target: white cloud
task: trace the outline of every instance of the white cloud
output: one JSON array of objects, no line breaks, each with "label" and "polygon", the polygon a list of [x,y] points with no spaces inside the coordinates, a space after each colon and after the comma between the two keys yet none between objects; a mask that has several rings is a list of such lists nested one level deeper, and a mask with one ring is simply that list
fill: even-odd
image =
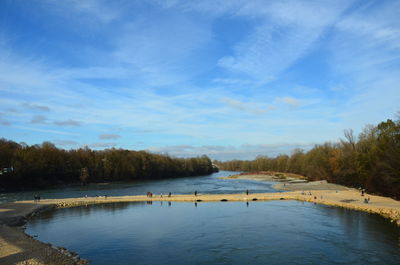
[{"label": "white cloud", "polygon": [[239,13],[245,15],[251,15],[258,14],[259,18],[264,20],[253,32],[246,40],[236,45],[234,54],[220,58],[219,66],[220,66],[234,73],[244,73],[262,83],[266,83],[279,77],[279,75],[316,46],[319,38],[329,26],[332,26],[340,16],[343,11],[351,4],[351,1],[314,2],[304,1],[286,1],[284,2],[272,2],[262,5],[258,2],[246,6]]},{"label": "white cloud", "polygon": [[237,85],[241,86],[248,85],[253,85],[257,84],[253,81],[244,79],[232,78],[216,78],[211,81],[214,83],[216,83],[226,85]]},{"label": "white cloud", "polygon": [[260,104],[257,104],[253,102],[243,102],[236,99],[225,97],[223,99],[222,97],[222,102],[235,109],[253,114],[259,115],[264,114],[275,109],[275,107],[271,106],[260,106]]},{"label": "white cloud", "polygon": [[126,64],[130,74],[142,80],[146,84],[155,86],[168,85],[185,81],[203,70],[199,66],[204,64],[201,60],[206,61],[198,55],[204,53],[204,49],[212,39],[210,25],[196,20],[180,14],[170,13],[172,14],[163,14],[157,17],[157,24],[154,17],[141,17],[124,27],[124,32],[117,41],[116,50],[114,54],[117,61],[123,64]]},{"label": "white cloud", "polygon": [[340,112],[344,122],[355,128],[360,128],[368,123],[376,123],[393,116],[399,108],[400,96],[400,71],[398,66],[400,62],[400,24],[397,11],[400,7],[400,3],[396,1],[387,1],[378,6],[361,5],[336,25],[333,41],[330,47],[332,57],[330,62],[336,79],[343,80],[338,90],[333,90],[339,95],[346,98]]},{"label": "white cloud", "polygon": [[278,101],[288,104],[291,107],[299,107],[300,105],[300,101],[298,99],[291,97],[285,97],[281,98],[278,98]]},{"label": "white cloud", "polygon": [[[245,157],[245,151],[255,154],[267,148],[239,147],[245,141],[255,146],[259,143],[289,143],[294,141],[317,142],[338,138],[344,128],[360,128],[365,124],[381,120],[398,110],[400,74],[398,70],[399,25],[397,16],[398,4],[388,4],[383,11],[379,8],[371,13],[356,9],[343,13],[352,1],[233,1],[168,1],[163,8],[149,3],[147,12],[133,15],[111,2],[72,2],[65,15],[74,23],[83,23],[77,16],[86,16],[100,28],[106,28],[97,36],[108,40],[101,49],[90,51],[87,58],[79,58],[77,65],[72,66],[50,55],[44,59],[45,52],[32,52],[32,56],[27,56],[11,44],[0,40],[0,81],[2,125],[13,125],[5,128],[11,136],[16,128],[26,135],[28,130],[42,133],[42,137],[49,139],[49,134],[72,134],[59,131],[55,124],[64,125],[63,129],[83,133],[75,139],[80,143],[87,143],[84,133],[89,132],[96,136],[101,132],[110,132],[109,128],[122,128],[118,135],[133,134],[134,140],[123,138],[120,143],[128,146],[140,138],[144,147],[184,144],[182,152],[228,152]],[[331,41],[330,50],[320,49],[333,57],[320,56],[321,60],[330,60],[329,80],[323,75],[320,80],[321,86],[299,79],[299,85],[284,83],[282,88],[280,81],[290,82],[291,67],[311,51]],[[231,21],[249,23],[249,31],[239,37],[233,46],[221,48],[218,41],[225,37],[214,26],[228,17]],[[45,117],[33,124],[29,124],[30,118],[42,111],[47,111]],[[113,143],[93,143],[99,147],[111,147]],[[249,115],[264,114],[275,106],[276,110],[268,115]],[[102,14],[108,6],[112,6],[110,14]],[[92,47],[98,46],[89,39],[84,38]],[[333,89],[324,92],[324,84]],[[88,55],[87,50],[82,49],[82,55]],[[310,89],[307,85],[315,86],[319,89]],[[9,109],[19,109],[10,113]],[[66,51],[73,48],[65,46]]]}]

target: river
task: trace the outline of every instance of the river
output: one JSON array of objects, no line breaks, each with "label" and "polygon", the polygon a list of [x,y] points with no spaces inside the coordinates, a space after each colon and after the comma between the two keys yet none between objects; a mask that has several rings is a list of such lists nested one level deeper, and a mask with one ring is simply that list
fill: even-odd
[{"label": "river", "polygon": [[171,192],[175,194],[190,194],[196,191],[200,193],[222,194],[223,193],[243,193],[247,189],[253,192],[277,192],[272,187],[274,182],[263,182],[251,180],[231,179],[221,179],[221,177],[225,177],[230,175],[237,174],[237,172],[221,171],[210,175],[180,178],[175,178],[160,180],[137,181],[129,182],[118,182],[110,183],[90,184],[86,186],[72,186],[61,188],[45,189],[41,190],[20,192],[0,193],[0,203],[4,202],[22,200],[32,200],[35,194],[40,195],[42,199],[61,198],[73,198],[86,196],[105,196],[144,195],[148,191],[157,194],[167,194]]},{"label": "river", "polygon": [[[41,241],[64,247],[79,254],[82,258],[90,260],[91,264],[233,264],[397,264],[400,259],[400,229],[381,216],[334,207],[294,201],[244,202],[205,202],[191,203],[165,202],[147,203],[119,203],[60,209],[43,213],[28,222],[26,232]],[[147,181],[94,184],[28,192],[5,193],[0,195],[2,201],[32,199],[34,194],[40,194],[42,198],[59,198],[104,195],[135,195],[144,194],[148,191],[158,194],[171,192],[175,194],[206,193],[244,193],[247,188],[252,192],[277,192],[272,187],[275,183],[237,179],[220,179],[236,172],[223,171],[206,176]]]},{"label": "river", "polygon": [[93,264],[161,264],[165,265],[194,264],[322,264],[397,264],[400,259],[399,237],[400,233],[398,227],[377,215],[345,209],[295,201],[271,201],[267,202],[246,202],[188,203],[179,202],[127,203],[110,204],[61,209],[44,213],[30,221],[27,226],[27,233],[38,237],[39,240],[61,246],[78,253],[81,257],[89,260]]}]

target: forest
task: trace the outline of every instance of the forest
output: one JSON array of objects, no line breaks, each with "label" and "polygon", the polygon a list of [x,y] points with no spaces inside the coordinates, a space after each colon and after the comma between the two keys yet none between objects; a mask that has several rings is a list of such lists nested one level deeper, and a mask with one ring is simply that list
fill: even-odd
[{"label": "forest", "polygon": [[221,170],[244,171],[275,171],[293,173],[304,175],[310,180],[326,180],[330,182],[358,188],[365,188],[368,192],[392,197],[396,199],[400,199],[400,121],[392,121],[390,119],[375,126],[370,125],[365,127],[361,133],[356,137],[351,129],[344,132],[344,139],[334,143],[329,142],[322,144],[315,145],[312,149],[306,152],[298,149],[293,151],[290,156],[282,154],[273,158],[265,156],[260,156],[251,161],[235,160],[225,162],[213,161]]},{"label": "forest", "polygon": [[60,149],[50,142],[29,146],[4,139],[0,139],[0,190],[32,189],[67,184],[86,184],[92,182],[122,181],[144,179],[155,179],[192,176],[209,174],[217,170],[208,157],[204,156],[192,158],[172,158],[167,155],[155,154],[144,151],[135,151],[120,149],[108,149],[100,151],[91,150],[87,147],[74,150],[68,150]]}]

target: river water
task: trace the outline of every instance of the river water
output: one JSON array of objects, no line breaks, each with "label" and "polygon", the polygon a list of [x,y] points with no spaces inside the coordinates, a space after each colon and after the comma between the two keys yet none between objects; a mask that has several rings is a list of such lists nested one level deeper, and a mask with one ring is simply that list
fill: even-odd
[{"label": "river water", "polygon": [[[90,260],[92,264],[228,264],[399,264],[400,256],[400,229],[382,217],[372,214],[333,207],[295,201],[271,201],[269,202],[250,202],[186,203],[182,202],[124,203],[98,205],[61,209],[43,213],[31,220],[27,225],[26,232],[45,242],[64,247],[79,254],[83,258]],[[208,176],[105,184],[95,184],[29,192],[6,193],[0,195],[0,201],[32,199],[34,194],[38,194],[43,198],[58,198],[103,195],[111,196],[144,194],[148,191],[158,194],[171,192],[176,194],[205,193],[244,193],[247,188],[252,192],[277,192],[272,187],[274,183],[248,180],[219,178],[236,173],[223,171]]]},{"label": "river water", "polygon": [[253,192],[277,192],[272,187],[274,182],[263,182],[250,180],[230,179],[219,179],[222,177],[237,174],[237,172],[223,171],[206,176],[179,178],[175,178],[160,180],[109,183],[93,184],[85,186],[73,186],[61,188],[22,192],[4,193],[0,193],[0,202],[23,200],[31,200],[37,194],[45,199],[54,198],[71,198],[82,197],[86,195],[91,196],[102,195],[113,196],[136,195],[143,195],[149,191],[155,194],[167,194],[170,192],[177,194],[190,194],[196,191],[200,193],[222,194],[223,193],[243,193],[247,189]]},{"label": "river water", "polygon": [[161,264],[165,265],[194,264],[336,264],[400,264],[399,228],[378,215],[338,208],[295,201],[270,201],[268,202],[246,202],[186,203],[180,202],[126,203],[110,204],[61,209],[44,213],[30,221],[27,226],[26,233],[37,236],[39,240],[61,246],[78,253],[83,258],[87,259],[93,264]]}]

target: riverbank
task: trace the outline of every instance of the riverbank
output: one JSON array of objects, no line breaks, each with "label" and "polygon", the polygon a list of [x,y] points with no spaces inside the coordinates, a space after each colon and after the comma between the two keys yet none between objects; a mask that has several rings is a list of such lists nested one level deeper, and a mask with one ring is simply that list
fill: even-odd
[{"label": "riverbank", "polygon": [[317,181],[307,181],[305,177],[297,174],[288,173],[272,172],[266,171],[268,172],[250,173],[243,173],[226,177],[223,178],[228,179],[243,179],[272,182],[279,182],[272,187],[277,190],[290,191],[301,191],[308,190],[306,191],[315,190],[336,190],[340,191],[351,190],[355,190],[345,186],[329,183],[325,180]]},{"label": "riverbank", "polygon": [[267,181],[288,182],[307,182],[306,177],[296,174],[290,173],[286,173],[271,171],[261,171],[259,172],[245,172],[238,174],[232,175],[225,177],[221,177],[221,179],[245,179],[261,181]]},{"label": "riverbank", "polygon": [[358,192],[357,190],[340,185],[336,184],[329,183],[325,180],[321,180],[323,181],[315,181],[300,183],[292,183],[288,182],[280,183],[274,185],[273,188],[277,190],[292,191],[306,191],[304,190],[311,191],[320,190],[341,191],[348,191],[353,190]]},{"label": "riverbank", "polygon": [[[23,233],[23,228],[9,226],[21,226],[31,216],[48,209],[70,207],[95,204],[108,203],[157,201],[194,202],[239,201],[243,202],[250,201],[285,200],[296,200],[323,204],[332,206],[341,207],[373,213],[379,214],[395,222],[400,226],[400,202],[389,198],[367,194],[363,196],[356,190],[352,189],[344,190],[310,190],[271,193],[239,194],[198,194],[197,196],[191,195],[177,195],[167,196],[155,195],[151,198],[144,196],[89,197],[85,198],[53,199],[41,200],[40,202],[26,201],[22,201],[0,205],[0,264],[86,264],[84,260],[80,260],[77,256],[61,248],[57,248],[40,242]],[[369,204],[364,202],[364,198],[370,198]]]}]

